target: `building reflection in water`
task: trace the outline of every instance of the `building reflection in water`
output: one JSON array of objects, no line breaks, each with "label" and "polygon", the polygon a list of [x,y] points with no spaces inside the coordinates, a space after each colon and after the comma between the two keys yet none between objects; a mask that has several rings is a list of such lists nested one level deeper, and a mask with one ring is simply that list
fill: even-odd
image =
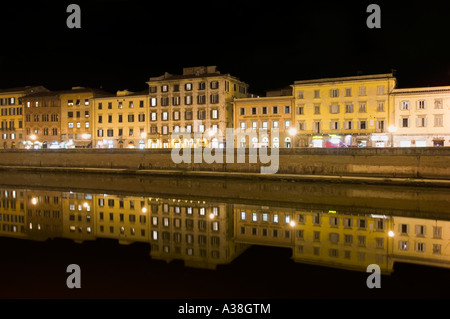
[{"label": "building reflection in water", "polygon": [[384,274],[392,273],[394,262],[403,262],[450,268],[450,249],[447,244],[450,238],[450,220],[416,217],[413,212],[402,216],[367,214],[315,209],[302,209],[301,204],[294,207],[253,205],[238,203],[215,202],[210,199],[163,198],[159,197],[83,193],[46,190],[0,189],[0,236],[43,241],[50,238],[67,238],[79,243],[103,238],[117,240],[122,244],[140,242],[149,244],[151,258],[169,262],[173,260],[183,260],[186,266],[215,269],[217,265],[228,264],[252,245],[276,246],[292,249],[292,257],[295,262],[361,271],[366,271],[368,264],[378,264]]}]

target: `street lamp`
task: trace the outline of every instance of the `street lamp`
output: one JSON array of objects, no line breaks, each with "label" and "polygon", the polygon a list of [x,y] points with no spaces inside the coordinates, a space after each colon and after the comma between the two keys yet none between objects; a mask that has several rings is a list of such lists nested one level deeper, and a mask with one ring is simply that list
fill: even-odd
[{"label": "street lamp", "polygon": [[393,147],[394,143],[393,137],[393,133],[397,131],[397,128],[395,126],[391,125],[390,127],[389,125],[388,131],[390,132],[391,138],[391,147]]},{"label": "street lamp", "polygon": [[292,142],[292,147],[294,147],[294,140],[296,133],[297,135],[297,130],[293,127],[291,127],[288,132],[291,137],[292,141],[291,144]]}]

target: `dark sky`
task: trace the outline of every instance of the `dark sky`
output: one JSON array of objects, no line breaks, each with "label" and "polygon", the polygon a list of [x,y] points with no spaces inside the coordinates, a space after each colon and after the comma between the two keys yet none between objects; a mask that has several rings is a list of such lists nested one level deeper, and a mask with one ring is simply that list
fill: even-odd
[{"label": "dark sky", "polygon": [[[183,67],[202,65],[217,65],[221,73],[231,73],[249,84],[251,92],[262,94],[266,90],[286,86],[296,80],[362,74],[384,73],[396,69],[399,87],[436,85],[450,85],[450,24],[448,7],[444,1],[337,1],[333,2],[313,1],[216,1],[74,1],[44,1],[0,3],[0,88],[40,84],[52,89],[64,89],[73,86],[100,87],[112,91],[119,89],[140,90],[146,89],[145,81],[151,76],[158,76],[166,72],[181,73]],[[381,6],[381,29],[370,29],[366,27],[367,7],[372,2]],[[81,29],[68,29],[66,8],[72,2],[81,6]]]}]

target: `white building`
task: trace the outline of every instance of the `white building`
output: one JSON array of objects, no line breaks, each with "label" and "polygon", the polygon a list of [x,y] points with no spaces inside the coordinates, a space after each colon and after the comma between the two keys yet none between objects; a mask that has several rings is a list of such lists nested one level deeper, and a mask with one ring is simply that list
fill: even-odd
[{"label": "white building", "polygon": [[443,86],[441,87],[430,87],[399,89],[394,89],[392,94],[394,101],[394,120],[388,130],[393,134],[394,147],[421,147],[444,146],[450,146],[450,86]]}]

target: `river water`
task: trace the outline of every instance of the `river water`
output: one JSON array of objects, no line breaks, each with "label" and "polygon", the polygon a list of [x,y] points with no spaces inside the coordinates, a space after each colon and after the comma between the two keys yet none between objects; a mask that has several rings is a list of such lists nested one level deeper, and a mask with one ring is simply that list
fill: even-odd
[{"label": "river water", "polygon": [[[450,283],[450,188],[441,188],[354,184],[247,180],[231,179],[154,177],[130,175],[0,172],[0,244],[2,251],[0,297],[5,298],[313,298],[448,298],[446,283]],[[69,289],[65,283],[68,277],[67,266],[77,264],[81,272],[81,289]],[[367,288],[368,265],[376,265],[381,273],[381,288]]]}]

